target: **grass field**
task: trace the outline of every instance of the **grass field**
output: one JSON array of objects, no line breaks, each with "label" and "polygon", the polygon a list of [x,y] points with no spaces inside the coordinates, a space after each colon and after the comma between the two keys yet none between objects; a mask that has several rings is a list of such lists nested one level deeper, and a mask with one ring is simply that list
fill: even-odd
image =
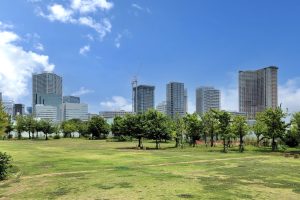
[{"label": "grass field", "polygon": [[[14,158],[14,169],[15,175],[10,177],[8,181],[0,182],[0,199],[296,199],[300,199],[300,159],[286,158],[280,153],[274,153],[251,150],[241,154],[235,151],[225,154],[220,152],[218,148],[207,148],[203,147],[179,149],[167,148],[160,150],[139,150],[131,149],[137,143],[125,142],[117,142],[95,141],[79,139],[61,139],[46,141],[0,141],[0,150],[8,153]],[[170,147],[175,144],[162,144],[162,147]],[[155,143],[147,143],[146,146],[154,147]]]}]

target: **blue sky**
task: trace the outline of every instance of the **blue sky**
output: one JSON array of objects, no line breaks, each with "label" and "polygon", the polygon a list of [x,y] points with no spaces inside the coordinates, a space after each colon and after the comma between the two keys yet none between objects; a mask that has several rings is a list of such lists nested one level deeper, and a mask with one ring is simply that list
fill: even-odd
[{"label": "blue sky", "polygon": [[300,110],[298,103],[300,99],[300,2],[296,0],[283,1],[267,0],[158,0],[60,0],[1,0],[0,5],[0,63],[0,89],[7,98],[30,105],[31,100],[30,89],[30,74],[48,69],[63,76],[64,95],[75,94],[80,95],[82,101],[89,104],[90,111],[95,113],[101,110],[130,109],[131,99],[131,80],[136,74],[140,83],[156,85],[156,104],[165,99],[166,84],[170,81],[184,82],[188,90],[190,112],[194,111],[196,87],[205,85],[214,86],[222,90],[222,109],[237,110],[237,74],[239,70],[256,69],[271,65],[279,66],[279,101],[293,111]]}]

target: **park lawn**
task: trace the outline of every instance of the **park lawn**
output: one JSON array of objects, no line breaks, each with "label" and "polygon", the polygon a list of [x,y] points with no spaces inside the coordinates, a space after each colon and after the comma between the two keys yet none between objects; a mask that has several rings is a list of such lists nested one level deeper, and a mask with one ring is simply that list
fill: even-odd
[{"label": "park lawn", "polygon": [[[246,147],[248,151],[239,154],[235,149],[226,154],[220,152],[221,147],[207,148],[202,146],[194,148],[175,149],[173,143],[161,143],[162,150],[138,150],[131,148],[136,146],[136,142],[112,142],[77,139],[59,139],[61,140],[37,141],[22,140],[18,141],[0,141],[0,151],[5,151],[13,157],[14,173],[9,179],[0,183],[0,199],[296,199],[300,199],[300,159],[286,158],[280,153],[263,152],[251,147]],[[144,146],[155,147],[154,143],[147,142]]]}]

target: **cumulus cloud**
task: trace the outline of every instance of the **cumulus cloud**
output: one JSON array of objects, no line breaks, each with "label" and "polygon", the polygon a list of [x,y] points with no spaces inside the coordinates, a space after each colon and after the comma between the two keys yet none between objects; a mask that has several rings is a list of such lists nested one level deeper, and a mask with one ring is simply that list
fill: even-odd
[{"label": "cumulus cloud", "polygon": [[73,96],[81,96],[87,94],[92,93],[95,91],[88,89],[87,89],[84,87],[80,87],[80,89],[79,90],[72,93]]},{"label": "cumulus cloud", "polygon": [[100,105],[102,110],[109,111],[115,111],[120,110],[131,111],[132,109],[132,105],[128,100],[121,96],[113,96],[111,100],[101,102]]},{"label": "cumulus cloud", "polygon": [[103,11],[105,10],[109,10],[113,7],[113,3],[106,0],[71,0],[70,4],[66,6],[59,4],[55,3],[51,5],[48,5],[47,9],[47,13],[45,13],[40,9],[37,10],[37,14],[51,21],[58,21],[63,23],[67,23],[80,25],[88,27],[95,30],[99,35],[101,40],[110,32],[112,27],[111,23],[109,19],[105,17],[100,20],[96,20],[91,16],[86,15],[91,12],[93,13],[99,10]]},{"label": "cumulus cloud", "polygon": [[86,13],[93,12],[97,11],[97,9],[104,10],[111,10],[109,9],[113,8],[113,3],[106,0],[72,0],[71,4],[71,8],[75,10],[77,10],[82,13]]},{"label": "cumulus cloud", "polygon": [[35,52],[25,50],[20,46],[16,43],[21,39],[15,32],[11,31],[0,29],[0,91],[2,91],[4,96],[14,100],[17,100],[22,97],[28,95],[28,81],[31,77],[33,73],[43,71],[51,71],[54,69],[54,65],[50,63],[48,56],[35,53]]},{"label": "cumulus cloud", "polygon": [[90,46],[88,45],[83,46],[81,49],[80,47],[79,53],[82,55],[86,55],[86,53],[90,51]]}]

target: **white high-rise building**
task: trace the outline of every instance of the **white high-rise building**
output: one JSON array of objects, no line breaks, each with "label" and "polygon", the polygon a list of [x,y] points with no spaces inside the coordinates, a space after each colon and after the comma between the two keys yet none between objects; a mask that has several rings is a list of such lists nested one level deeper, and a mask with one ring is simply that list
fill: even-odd
[{"label": "white high-rise building", "polygon": [[82,121],[88,121],[88,105],[83,103],[63,103],[61,107],[61,115],[60,120],[63,121],[69,120],[72,119],[78,119]]},{"label": "white high-rise building", "polygon": [[164,114],[167,114],[167,105],[166,101],[164,101],[160,103],[156,106],[156,110]]},{"label": "white high-rise building", "polygon": [[58,121],[57,116],[58,111],[56,106],[52,106],[40,104],[36,104],[35,107],[35,117],[39,119],[49,120],[53,122],[57,122]]},{"label": "white high-rise building", "polygon": [[202,115],[206,112],[212,109],[220,109],[220,99],[221,93],[220,95],[220,90],[216,89],[212,87],[200,87],[196,89],[196,112],[201,115]]},{"label": "white high-rise building", "polygon": [[175,118],[177,116],[175,115],[184,116],[185,114],[185,100],[184,95],[185,97],[184,90],[184,83],[175,82],[172,82],[168,83],[166,88],[167,92],[166,94],[167,110],[167,116],[168,114],[171,118]]}]

